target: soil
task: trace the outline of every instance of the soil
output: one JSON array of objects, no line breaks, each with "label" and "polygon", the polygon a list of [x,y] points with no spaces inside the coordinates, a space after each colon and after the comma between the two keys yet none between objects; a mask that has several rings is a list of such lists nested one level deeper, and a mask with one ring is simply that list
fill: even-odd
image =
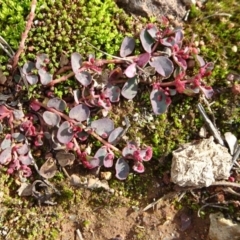
[{"label": "soil", "polygon": [[[197,216],[197,213],[185,208],[177,210],[171,200],[165,200],[153,208],[143,212],[140,209],[126,206],[114,207],[110,207],[106,204],[95,208],[90,207],[87,203],[87,199],[90,197],[91,193],[87,190],[84,195],[84,200],[76,203],[76,204],[64,217],[60,224],[61,226],[61,240],[66,240],[79,239],[76,235],[76,230],[80,229],[84,239],[107,240],[137,240],[141,239],[156,240],[172,240],[183,239],[188,240],[192,239],[203,240],[207,239],[209,224],[209,220],[206,215],[204,219]],[[190,219],[190,225],[185,231],[180,220],[185,216]],[[127,199],[122,197],[118,200],[126,205],[130,201]],[[83,226],[84,222],[88,222],[87,226]]]}]

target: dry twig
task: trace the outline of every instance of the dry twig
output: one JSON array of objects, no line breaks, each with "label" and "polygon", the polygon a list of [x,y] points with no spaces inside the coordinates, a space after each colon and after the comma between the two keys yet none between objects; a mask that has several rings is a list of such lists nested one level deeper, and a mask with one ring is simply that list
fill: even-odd
[{"label": "dry twig", "polygon": [[29,32],[31,28],[35,14],[36,4],[37,4],[37,0],[32,0],[31,6],[31,10],[29,15],[25,30],[22,35],[21,41],[19,47],[19,48],[16,53],[14,57],[13,58],[12,71],[14,71],[17,67],[20,55],[24,51],[25,43],[26,40]]}]

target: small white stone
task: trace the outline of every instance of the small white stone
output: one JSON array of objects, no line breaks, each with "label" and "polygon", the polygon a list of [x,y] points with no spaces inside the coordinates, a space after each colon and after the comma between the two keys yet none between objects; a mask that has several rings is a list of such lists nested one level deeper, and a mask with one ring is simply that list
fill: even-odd
[{"label": "small white stone", "polygon": [[238,50],[236,45],[235,44],[232,48],[232,51],[236,53]]}]

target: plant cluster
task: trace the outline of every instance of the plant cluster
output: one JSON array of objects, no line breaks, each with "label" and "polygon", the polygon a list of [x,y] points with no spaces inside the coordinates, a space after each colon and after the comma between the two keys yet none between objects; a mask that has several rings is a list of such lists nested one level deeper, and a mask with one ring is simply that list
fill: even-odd
[{"label": "plant cluster", "polygon": [[[1,120],[7,119],[12,133],[7,135],[1,145],[0,163],[8,166],[8,172],[13,173],[16,169],[25,177],[31,175],[30,164],[35,163],[28,145],[41,146],[47,141],[50,147],[48,150],[56,152],[63,149],[68,152],[72,152],[81,164],[90,169],[103,166],[107,168],[112,167],[115,155],[119,156],[115,166],[117,179],[125,180],[129,172],[128,158],[132,160],[133,170],[140,173],[144,172],[143,161],[149,161],[152,157],[152,149],[148,146],[140,146],[135,142],[130,142],[120,151],[116,146],[126,130],[121,127],[115,128],[114,122],[106,116],[112,108],[112,104],[120,100],[120,95],[131,100],[137,95],[139,82],[152,85],[152,91],[149,95],[154,114],[163,114],[171,102],[171,96],[177,93],[182,93],[192,96],[201,91],[209,98],[213,92],[212,88],[205,85],[203,78],[209,75],[213,67],[213,63],[206,63],[198,53],[197,49],[190,44],[186,45],[183,41],[183,31],[179,28],[173,29],[168,26],[161,28],[149,23],[140,33],[140,40],[145,51],[139,55],[130,56],[135,47],[135,40],[130,37],[124,37],[120,50],[120,58],[112,55],[113,59],[95,59],[94,55],[90,54],[87,61],[83,61],[83,57],[77,51],[71,54],[70,66],[67,60],[58,73],[63,75],[54,79],[54,75],[50,73],[51,61],[46,53],[39,54],[35,62],[29,61],[24,64],[22,71],[31,87],[39,83],[43,86],[42,90],[46,93],[39,98],[32,96],[27,114],[3,104],[0,109]],[[62,84],[73,76],[79,83],[76,89],[72,89],[72,97],[68,100],[58,98],[54,95],[53,88],[57,85]],[[79,147],[79,142],[86,141],[90,134],[104,145],[96,151],[94,157]],[[199,63],[200,67],[192,77],[186,77],[188,68],[188,60]],[[102,108],[104,117],[90,122],[90,116],[95,108]],[[52,168],[52,160],[47,159],[51,164],[45,164],[40,172],[43,177],[49,178],[55,174],[46,174],[46,165]],[[62,164],[57,156],[58,164],[63,167],[68,164],[72,164],[75,159],[70,155],[64,155],[69,160]],[[110,63],[115,64],[116,68],[108,74],[103,74],[105,66]],[[173,81],[166,81],[169,77]],[[168,24],[164,18],[164,24]]]}]

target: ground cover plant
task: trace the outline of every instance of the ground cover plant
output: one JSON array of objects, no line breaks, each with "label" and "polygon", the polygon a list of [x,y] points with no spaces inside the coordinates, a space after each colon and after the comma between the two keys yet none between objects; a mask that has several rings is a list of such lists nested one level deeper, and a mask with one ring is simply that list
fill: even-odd
[{"label": "ground cover plant", "polygon": [[[8,187],[12,190],[11,195],[15,196],[17,187],[13,179],[21,186],[18,192],[21,196],[19,205],[5,198],[4,204],[9,207],[3,215],[14,217],[13,208],[18,207],[22,212],[29,203],[23,196],[24,189],[26,195],[31,195],[40,205],[60,203],[63,208],[71,209],[75,194],[70,187],[63,183],[70,175],[75,167],[83,174],[88,174],[94,170],[97,175],[102,172],[110,171],[115,176],[109,183],[116,190],[116,195],[102,196],[100,192],[93,193],[91,203],[102,206],[109,200],[109,205],[116,206],[121,203],[118,198],[122,195],[131,199],[130,204],[136,209],[142,196],[149,198],[148,194],[154,178],[167,181],[170,161],[161,162],[160,157],[166,156],[181,143],[196,138],[196,133],[203,123],[197,116],[197,111],[192,106],[200,99],[215,97],[219,108],[223,98],[217,98],[213,77],[220,76],[215,60],[196,44],[198,37],[186,36],[191,28],[184,32],[182,27],[172,27],[167,18],[160,18],[157,23],[145,23],[137,32],[129,33],[127,23],[120,34],[117,28],[125,15],[110,1],[92,1],[84,2],[86,9],[80,9],[77,4],[67,5],[66,11],[88,19],[89,25],[81,28],[81,21],[76,25],[62,25],[67,15],[63,12],[61,21],[57,21],[59,11],[64,11],[61,1],[48,2],[36,9],[36,14],[25,42],[25,47],[17,63],[21,66],[24,82],[20,78],[20,73],[15,71],[13,85],[3,89],[0,108],[1,130],[1,148],[0,157],[3,194],[8,194]],[[26,216],[20,214],[21,222],[12,236],[19,234],[30,239],[38,238],[37,232],[46,226],[46,223],[30,222],[34,231],[24,227],[37,209],[32,212],[27,212]],[[62,221],[63,216],[54,216],[53,210],[49,210],[48,218],[52,219],[52,230],[43,234],[46,239],[57,239],[61,231],[55,224],[59,217]],[[106,19],[109,29],[104,25],[99,29],[100,19],[94,19],[94,12],[100,9],[110,18],[114,15],[120,17],[111,23]],[[63,28],[77,36],[80,28],[85,33],[71,41],[68,37],[59,38],[59,33]],[[220,86],[224,86],[227,73],[221,77]],[[2,226],[10,226],[5,217],[1,221]],[[92,25],[99,30],[98,36],[92,30]],[[78,199],[85,200],[79,193]],[[62,36],[71,36],[66,32]],[[189,205],[194,205],[191,199]],[[31,191],[26,193],[29,186]],[[131,22],[132,18],[127,19]]]}]

